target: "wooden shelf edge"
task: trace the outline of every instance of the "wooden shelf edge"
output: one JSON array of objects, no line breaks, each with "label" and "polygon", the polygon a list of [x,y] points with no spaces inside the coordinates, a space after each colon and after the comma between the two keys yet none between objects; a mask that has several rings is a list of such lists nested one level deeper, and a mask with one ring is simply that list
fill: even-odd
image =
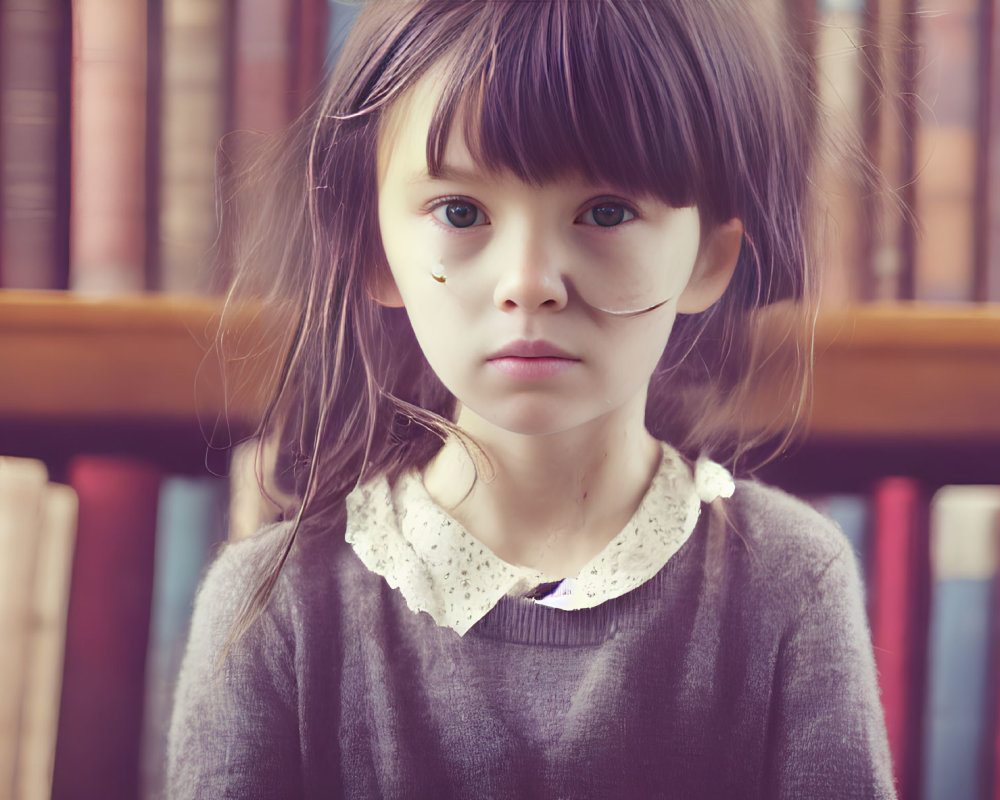
[{"label": "wooden shelf edge", "polygon": [[[8,423],[17,419],[70,421],[149,420],[180,422],[217,417],[227,405],[234,420],[252,415],[253,402],[222,383],[219,365],[210,348],[222,307],[218,298],[153,295],[100,298],[78,296],[70,293],[0,290],[0,417]],[[822,312],[817,321],[815,399],[809,434],[821,438],[946,441],[1000,439],[1000,305],[945,306],[903,303],[855,306]],[[246,328],[254,327],[260,310],[244,313]],[[247,384],[265,382],[250,375]]]}]

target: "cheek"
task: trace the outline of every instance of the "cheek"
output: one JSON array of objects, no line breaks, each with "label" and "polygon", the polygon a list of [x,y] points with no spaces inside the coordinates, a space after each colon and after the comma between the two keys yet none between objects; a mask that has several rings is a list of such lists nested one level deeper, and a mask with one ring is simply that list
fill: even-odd
[{"label": "cheek", "polygon": [[631,389],[648,383],[660,360],[668,341],[675,319],[673,310],[651,318],[639,318],[621,321],[619,325],[625,328],[620,337],[613,337],[608,351],[612,354],[611,367],[624,387]]}]

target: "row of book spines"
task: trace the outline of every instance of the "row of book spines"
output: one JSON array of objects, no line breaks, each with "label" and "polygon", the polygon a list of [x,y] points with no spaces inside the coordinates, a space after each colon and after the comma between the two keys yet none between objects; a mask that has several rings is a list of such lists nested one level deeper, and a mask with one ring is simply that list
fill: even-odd
[{"label": "row of book spines", "polygon": [[[996,0],[955,0],[944,5],[926,0],[830,0],[806,5],[818,6],[815,25],[798,25],[804,45],[817,58],[817,89],[835,132],[857,130],[887,185],[881,190],[866,184],[863,175],[843,170],[827,177],[826,192],[834,223],[830,241],[830,266],[824,278],[824,301],[915,299],[931,301],[1000,301],[1000,35]],[[802,3],[791,3],[789,13],[801,13]]]},{"label": "row of book spines", "polygon": [[208,252],[216,236],[215,154],[225,130],[271,131],[282,128],[304,105],[327,64],[328,40],[336,29],[328,0],[240,0],[231,5],[210,0],[164,0],[158,3],[117,3],[110,0],[38,0],[0,7],[0,286],[14,288],[65,288],[114,292],[153,289],[183,292],[204,291],[209,284]]},{"label": "row of book spines", "polygon": [[[35,8],[1,12],[0,145],[5,174],[0,235],[0,285],[39,288],[202,290],[210,277],[205,260],[215,234],[214,153],[223,129],[281,127],[300,104],[322,69],[326,36],[342,34],[346,6],[331,15],[324,0],[239,0],[234,20],[224,19],[224,5],[206,0],[162,0],[162,21],[150,20],[140,3],[125,14],[106,0],[76,0],[71,7],[76,47],[73,96],[80,111],[69,125],[69,5],[58,0],[36,0]],[[944,10],[932,9],[926,0],[847,0],[840,2],[787,4],[791,14],[816,16],[814,26],[799,18],[795,25],[818,60],[817,87],[835,124],[849,122],[867,132],[868,146],[890,185],[912,209],[913,217],[889,204],[874,206],[843,171],[826,176],[825,184],[835,222],[824,294],[827,304],[853,299],[1000,300],[1000,32],[994,0],[957,0]],[[158,70],[144,68],[148,29],[161,31],[164,59]],[[163,144],[158,170],[146,170],[151,137]],[[222,55],[232,41],[235,65],[230,82]],[[149,94],[161,97],[161,115],[145,113]],[[882,55],[870,64],[866,44],[879,44]],[[72,196],[69,176],[70,126],[74,153]],[[149,226],[149,208],[161,210]],[[146,135],[149,122],[163,130]]]},{"label": "row of book spines", "polygon": [[171,690],[178,671],[197,582],[227,533],[227,482],[221,479],[163,475],[158,467],[130,458],[81,456],[70,463],[64,485],[49,483],[43,463],[28,459],[0,458],[0,632],[4,638],[0,659],[0,785],[11,787],[13,800],[161,797]]},{"label": "row of book spines", "polygon": [[946,486],[929,498],[917,481],[893,476],[880,481],[869,495],[840,495],[817,499],[816,505],[840,524],[855,548],[866,581],[868,606],[888,732],[901,798],[1000,797],[1000,713],[996,665],[1000,638],[1000,605],[997,594],[997,554],[1000,535],[1000,486]]}]

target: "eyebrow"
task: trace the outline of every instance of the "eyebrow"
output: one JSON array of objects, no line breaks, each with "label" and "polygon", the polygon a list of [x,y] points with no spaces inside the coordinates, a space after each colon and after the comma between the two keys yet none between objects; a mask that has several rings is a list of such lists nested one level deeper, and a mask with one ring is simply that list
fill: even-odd
[{"label": "eyebrow", "polygon": [[467,169],[446,164],[441,164],[438,176],[431,176],[428,169],[426,167],[421,171],[417,173],[410,179],[409,183],[418,183],[436,181],[473,182],[482,181],[484,177],[481,172],[475,169]]}]

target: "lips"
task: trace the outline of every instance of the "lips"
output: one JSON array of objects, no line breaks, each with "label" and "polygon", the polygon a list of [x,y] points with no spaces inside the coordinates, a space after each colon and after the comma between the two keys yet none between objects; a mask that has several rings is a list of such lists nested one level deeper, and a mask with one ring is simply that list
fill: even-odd
[{"label": "lips", "polygon": [[506,345],[488,358],[488,364],[509,378],[521,381],[536,382],[553,378],[573,368],[581,360],[558,347],[544,340],[519,340]]},{"label": "lips", "polygon": [[489,361],[510,358],[519,359],[563,359],[577,362],[579,359],[545,340],[518,340],[505,346],[488,357]]}]

